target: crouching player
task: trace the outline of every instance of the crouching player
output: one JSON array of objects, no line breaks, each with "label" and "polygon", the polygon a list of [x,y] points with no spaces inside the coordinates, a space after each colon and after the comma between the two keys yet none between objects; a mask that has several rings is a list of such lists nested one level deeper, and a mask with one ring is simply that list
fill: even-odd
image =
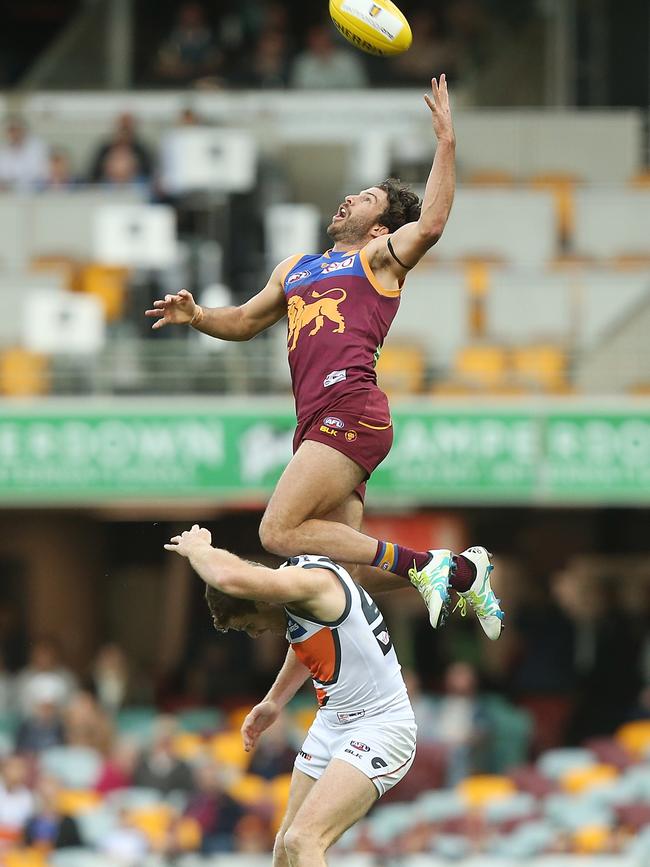
[{"label": "crouching player", "polygon": [[210,531],[196,526],[174,538],[164,547],[188,558],[193,568],[206,583],[206,598],[217,630],[241,629],[256,638],[266,631],[286,636],[291,646],[289,656],[267,696],[246,718],[242,730],[246,750],[254,748],[262,732],[270,726],[307,678],[312,677],[319,704],[317,716],[296,759],[287,810],[274,847],[274,867],[315,867],[326,864],[325,851],[351,826],[366,814],[375,801],[402,779],[414,762],[417,726],[388,629],[376,604],[342,567],[323,556],[296,556],[277,570],[253,565],[226,551],[212,548]]}]

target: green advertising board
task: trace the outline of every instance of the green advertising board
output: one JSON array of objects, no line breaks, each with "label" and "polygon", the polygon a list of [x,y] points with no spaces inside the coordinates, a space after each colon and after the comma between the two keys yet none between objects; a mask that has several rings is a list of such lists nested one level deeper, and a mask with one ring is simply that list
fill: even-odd
[{"label": "green advertising board", "polygon": [[[247,501],[266,498],[290,457],[294,420],[290,403],[259,400],[226,402],[210,399],[198,402],[117,401],[105,404],[58,402],[22,406],[7,402],[0,406],[0,503],[7,505],[190,500]],[[458,503],[641,505],[650,503],[650,403],[620,402],[601,410],[573,401],[470,405],[463,403],[434,404],[427,402],[394,407],[395,441],[390,455],[376,472],[369,487],[369,501],[434,505]]]}]

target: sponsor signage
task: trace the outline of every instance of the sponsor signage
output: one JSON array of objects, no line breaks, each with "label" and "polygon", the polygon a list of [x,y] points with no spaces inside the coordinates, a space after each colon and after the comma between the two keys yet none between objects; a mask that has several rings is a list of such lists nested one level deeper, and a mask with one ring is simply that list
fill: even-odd
[{"label": "sponsor signage", "polygon": [[[106,404],[46,402],[29,407],[4,401],[0,406],[0,504],[49,504],[118,501],[201,500],[240,501],[262,499],[269,494],[290,457],[294,420],[290,404],[255,401],[250,408],[236,401],[224,405],[210,399],[192,403],[114,401]],[[392,452],[374,475],[368,487],[368,501],[430,505],[473,503],[640,505],[650,503],[650,403],[629,401],[598,409],[574,402],[471,406],[462,404],[394,406],[393,418],[395,437]],[[335,432],[337,417],[326,417]]]}]

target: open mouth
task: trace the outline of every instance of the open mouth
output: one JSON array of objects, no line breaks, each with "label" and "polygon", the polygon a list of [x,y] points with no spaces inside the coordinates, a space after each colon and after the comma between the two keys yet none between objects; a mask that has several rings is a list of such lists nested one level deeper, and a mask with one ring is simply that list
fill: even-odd
[{"label": "open mouth", "polygon": [[338,210],[333,216],[333,221],[344,219],[348,214],[348,210],[345,205],[341,205]]}]

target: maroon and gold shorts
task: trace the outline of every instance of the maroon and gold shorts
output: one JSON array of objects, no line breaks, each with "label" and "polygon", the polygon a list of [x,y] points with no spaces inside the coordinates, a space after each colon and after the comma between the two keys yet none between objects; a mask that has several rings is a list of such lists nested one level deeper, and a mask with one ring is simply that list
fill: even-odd
[{"label": "maroon and gold shorts", "polygon": [[[297,451],[301,443],[306,440],[320,442],[333,448],[345,455],[364,469],[368,478],[389,453],[393,440],[393,430],[387,398],[380,390],[369,392],[361,392],[358,396],[348,395],[344,400],[313,416],[299,422],[293,440],[293,454]],[[366,481],[355,489],[363,501],[365,496]]]}]

